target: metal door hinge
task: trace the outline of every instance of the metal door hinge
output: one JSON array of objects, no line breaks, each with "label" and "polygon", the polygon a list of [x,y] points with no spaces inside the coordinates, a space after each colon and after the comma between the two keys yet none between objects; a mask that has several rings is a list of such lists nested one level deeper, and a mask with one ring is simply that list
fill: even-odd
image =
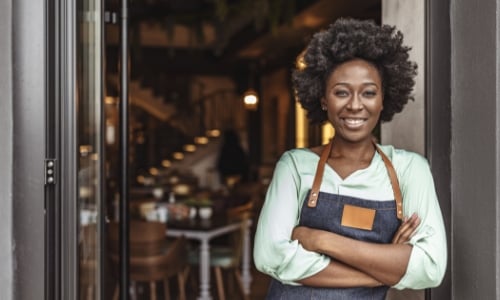
[{"label": "metal door hinge", "polygon": [[56,183],[56,172],[55,174],[56,166],[56,159],[45,159],[45,185],[52,185]]}]

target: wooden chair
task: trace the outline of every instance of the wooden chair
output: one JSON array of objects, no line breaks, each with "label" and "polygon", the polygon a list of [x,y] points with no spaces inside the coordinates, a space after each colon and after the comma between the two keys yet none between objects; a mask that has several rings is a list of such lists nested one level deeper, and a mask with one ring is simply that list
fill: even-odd
[{"label": "wooden chair", "polygon": [[[242,244],[247,224],[246,220],[252,219],[253,202],[251,201],[243,205],[228,209],[226,216],[229,221],[240,221],[241,225],[240,229],[231,234],[229,246],[217,246],[211,247],[210,254],[210,264],[214,271],[219,299],[220,300],[225,300],[225,291],[223,279],[223,270],[228,271],[232,271],[236,279],[242,296],[244,300],[248,300],[249,299],[248,295],[245,295],[242,278],[240,270],[243,250]],[[199,250],[190,252],[188,260],[190,265],[199,265]]]},{"label": "wooden chair", "polygon": [[[170,299],[169,278],[176,276],[178,281],[179,295],[180,300],[186,300],[185,287],[185,274],[187,266],[187,240],[183,237],[178,238],[167,246],[165,235],[166,231],[166,227],[164,223],[156,222],[130,222],[130,268],[129,272],[130,279],[133,283],[138,282],[149,283],[150,291],[150,300],[156,300],[157,294],[156,285],[159,280],[164,283],[165,299]],[[109,234],[111,242],[111,256],[112,260],[115,264],[119,264],[118,245],[118,223],[111,223],[109,226]],[[117,285],[112,299],[118,299],[118,287]]]}]

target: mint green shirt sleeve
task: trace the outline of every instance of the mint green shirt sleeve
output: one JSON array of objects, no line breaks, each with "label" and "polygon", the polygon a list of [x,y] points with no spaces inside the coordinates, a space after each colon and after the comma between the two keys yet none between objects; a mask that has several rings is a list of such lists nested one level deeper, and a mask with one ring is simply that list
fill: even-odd
[{"label": "mint green shirt sleeve", "polygon": [[[400,281],[393,287],[397,289],[421,289],[434,287],[439,285],[443,279],[447,263],[447,250],[445,230],[441,212],[435,190],[433,178],[428,164],[426,159],[419,155],[414,153],[403,151],[401,159],[406,161],[400,164],[397,159],[393,162],[398,174],[403,200],[403,208],[405,216],[410,216],[415,212],[421,219],[421,223],[416,233],[409,242],[413,247],[406,272]],[[403,167],[403,169],[398,169],[398,166]]]},{"label": "mint green shirt sleeve", "polygon": [[265,201],[258,221],[254,243],[254,262],[258,270],[271,276],[284,283],[298,285],[296,281],[314,275],[326,267],[330,261],[328,257],[318,253],[305,250],[298,242],[291,239],[293,229],[298,224],[302,202],[300,198],[304,194],[300,190],[301,184],[299,175],[292,157],[289,153],[285,153],[276,165],[272,180],[268,188]]}]

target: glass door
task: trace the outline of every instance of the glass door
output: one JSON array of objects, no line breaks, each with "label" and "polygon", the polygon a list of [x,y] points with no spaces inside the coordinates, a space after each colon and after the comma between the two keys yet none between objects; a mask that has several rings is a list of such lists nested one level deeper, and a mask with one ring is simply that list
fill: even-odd
[{"label": "glass door", "polygon": [[[106,59],[105,24],[116,19],[116,14],[104,14],[104,4],[117,6],[117,0],[57,0],[47,2],[48,70],[48,101],[46,117],[50,148],[49,156],[54,158],[49,162],[56,175],[51,182],[51,193],[46,196],[47,209],[46,220],[46,240],[47,254],[45,261],[47,271],[45,300],[88,299],[109,300],[120,276],[109,268],[109,256],[107,252],[106,237],[108,217],[116,219],[116,214],[111,211],[113,199],[120,199],[116,184],[119,178],[114,178],[115,186],[110,193],[107,188],[110,171],[106,166],[107,157],[120,158],[118,142],[129,139],[118,137],[118,97],[106,97]],[[123,79],[119,86],[121,90],[126,90],[129,81]],[[124,237],[123,243],[125,251],[123,257],[127,258],[128,241]],[[119,271],[126,274],[127,265]],[[122,230],[121,235],[126,236],[128,230]],[[105,22],[105,16],[112,16],[109,21]],[[129,101],[122,101],[125,109]],[[125,216],[122,223],[129,224]],[[114,61],[117,67],[119,63],[116,57]],[[125,125],[127,120],[120,119]]]},{"label": "glass door", "polygon": [[104,299],[103,274],[106,259],[104,243],[105,212],[104,165],[104,117],[103,110],[104,106],[103,49],[103,8],[101,0],[76,0],[76,89],[75,94],[77,142],[77,191],[76,204],[78,223],[77,236],[78,266],[78,291],[79,299]]},{"label": "glass door", "polygon": [[47,209],[46,241],[48,254],[46,258],[47,275],[45,299],[50,300],[83,299],[108,299],[104,282],[106,271],[105,218],[106,214],[104,168],[105,155],[104,146],[104,67],[104,15],[103,2],[99,0],[58,0],[47,1],[48,39],[48,81],[49,99],[46,113],[48,135],[51,139],[50,156],[54,158],[50,165],[55,167],[55,180],[52,180],[54,193],[46,197]]}]

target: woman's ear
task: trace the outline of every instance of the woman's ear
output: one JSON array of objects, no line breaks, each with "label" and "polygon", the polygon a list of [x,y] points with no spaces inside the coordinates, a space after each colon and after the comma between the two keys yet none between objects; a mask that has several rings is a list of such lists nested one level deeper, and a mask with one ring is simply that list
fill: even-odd
[{"label": "woman's ear", "polygon": [[327,109],[327,105],[325,97],[322,97],[320,101],[321,109],[324,111],[328,110]]}]

